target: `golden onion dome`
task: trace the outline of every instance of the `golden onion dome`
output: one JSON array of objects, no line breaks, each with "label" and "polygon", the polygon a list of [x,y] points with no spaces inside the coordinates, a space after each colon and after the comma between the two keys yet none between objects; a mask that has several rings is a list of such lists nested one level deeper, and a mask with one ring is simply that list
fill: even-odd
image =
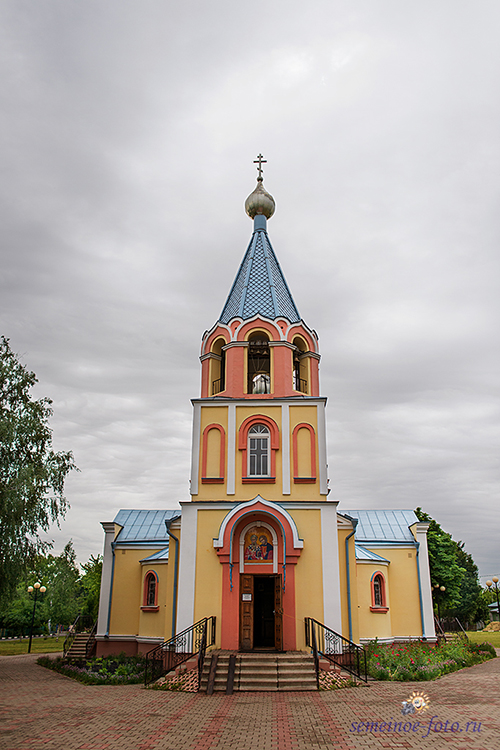
[{"label": "golden onion dome", "polygon": [[262,215],[269,219],[275,213],[275,203],[274,198],[263,188],[263,178],[259,177],[257,180],[257,185],[255,189],[247,198],[245,202],[245,210],[249,217],[253,219],[257,215]]}]

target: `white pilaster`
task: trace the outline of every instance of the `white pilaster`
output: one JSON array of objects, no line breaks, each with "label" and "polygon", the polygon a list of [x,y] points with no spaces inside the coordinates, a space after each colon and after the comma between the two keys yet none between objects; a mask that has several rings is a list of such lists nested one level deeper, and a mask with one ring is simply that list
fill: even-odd
[{"label": "white pilaster", "polygon": [[420,574],[420,580],[422,604],[422,616],[424,628],[424,635],[428,638],[435,638],[434,618],[430,572],[427,539],[427,531],[429,527],[429,523],[418,523],[416,526],[416,540],[419,545],[418,562]]},{"label": "white pilaster", "polygon": [[326,419],[325,414],[326,404],[322,403],[317,405],[318,442],[319,475],[320,490],[320,494],[324,495],[328,495],[327,459],[326,436]]},{"label": "white pilaster", "polygon": [[103,636],[107,634],[111,600],[113,565],[113,550],[112,545],[115,535],[115,524],[112,522],[101,523],[105,533],[103,556],[103,565],[101,581],[98,622],[96,634]]},{"label": "white pilaster", "polygon": [[228,495],[235,495],[235,473],[236,451],[236,407],[233,403],[228,406],[228,430],[227,453],[227,489],[226,491]]},{"label": "white pilaster", "polygon": [[330,502],[321,507],[321,522],[322,556],[324,624],[338,633],[342,635],[341,602],[338,545],[337,512],[337,502]]},{"label": "white pilaster", "polygon": [[281,434],[282,466],[282,495],[289,495],[291,491],[290,486],[290,433],[289,404],[282,404],[281,409],[282,413],[281,424]]},{"label": "white pilaster", "polygon": [[198,508],[191,502],[182,503],[181,539],[179,565],[177,619],[176,633],[179,633],[194,624],[194,608],[196,564],[197,526],[197,518]]},{"label": "white pilaster", "polygon": [[190,491],[191,495],[198,495],[199,475],[200,444],[201,404],[195,402],[194,405],[193,424],[192,441],[192,455]]}]

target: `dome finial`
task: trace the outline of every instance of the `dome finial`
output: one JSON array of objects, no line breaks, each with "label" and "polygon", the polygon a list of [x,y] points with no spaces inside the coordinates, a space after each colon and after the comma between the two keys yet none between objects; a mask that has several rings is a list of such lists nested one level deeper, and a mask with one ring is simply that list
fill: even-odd
[{"label": "dome finial", "polygon": [[257,170],[258,168],[259,175],[257,179],[259,182],[263,182],[262,171],[263,173],[262,164],[263,163],[267,163],[267,160],[263,159],[263,155],[259,154],[257,158],[253,163],[258,165]]},{"label": "dome finial", "polygon": [[249,195],[245,202],[245,209],[247,214],[253,219],[257,216],[264,216],[267,220],[274,214],[275,208],[275,203],[274,198],[263,188],[262,164],[267,162],[260,153],[255,161],[254,159],[254,164],[257,164],[258,175],[257,180],[257,186],[253,192]]}]

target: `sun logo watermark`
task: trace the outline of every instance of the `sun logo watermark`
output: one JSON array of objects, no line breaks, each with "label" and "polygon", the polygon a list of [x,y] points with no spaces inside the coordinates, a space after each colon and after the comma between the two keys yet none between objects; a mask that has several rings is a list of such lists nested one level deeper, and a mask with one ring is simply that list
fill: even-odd
[{"label": "sun logo watermark", "polygon": [[403,716],[414,714],[421,714],[427,709],[430,703],[429,697],[424,693],[420,691],[413,691],[406,701],[402,701],[402,705],[401,712]]}]

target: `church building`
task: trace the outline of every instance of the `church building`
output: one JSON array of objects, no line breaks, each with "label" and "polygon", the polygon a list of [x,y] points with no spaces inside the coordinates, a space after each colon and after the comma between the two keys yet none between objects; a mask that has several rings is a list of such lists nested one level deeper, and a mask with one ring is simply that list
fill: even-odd
[{"label": "church building", "polygon": [[428,525],[419,521],[412,510],[345,510],[330,498],[326,435],[326,397],[320,395],[318,334],[302,320],[270,241],[266,224],[275,212],[275,200],[263,187],[262,160],[259,155],[257,185],[244,204],[253,225],[252,236],[218,321],[203,334],[201,348],[201,396],[194,399],[190,499],[180,501],[181,510],[120,510],[113,521],[102,523],[105,534],[103,573],[97,634],[97,654],[146,652],[206,617],[215,617],[215,647],[235,651],[272,650],[281,651],[307,651],[304,620],[310,617],[359,645],[376,638],[385,643],[417,638],[435,640],[426,532]]}]

